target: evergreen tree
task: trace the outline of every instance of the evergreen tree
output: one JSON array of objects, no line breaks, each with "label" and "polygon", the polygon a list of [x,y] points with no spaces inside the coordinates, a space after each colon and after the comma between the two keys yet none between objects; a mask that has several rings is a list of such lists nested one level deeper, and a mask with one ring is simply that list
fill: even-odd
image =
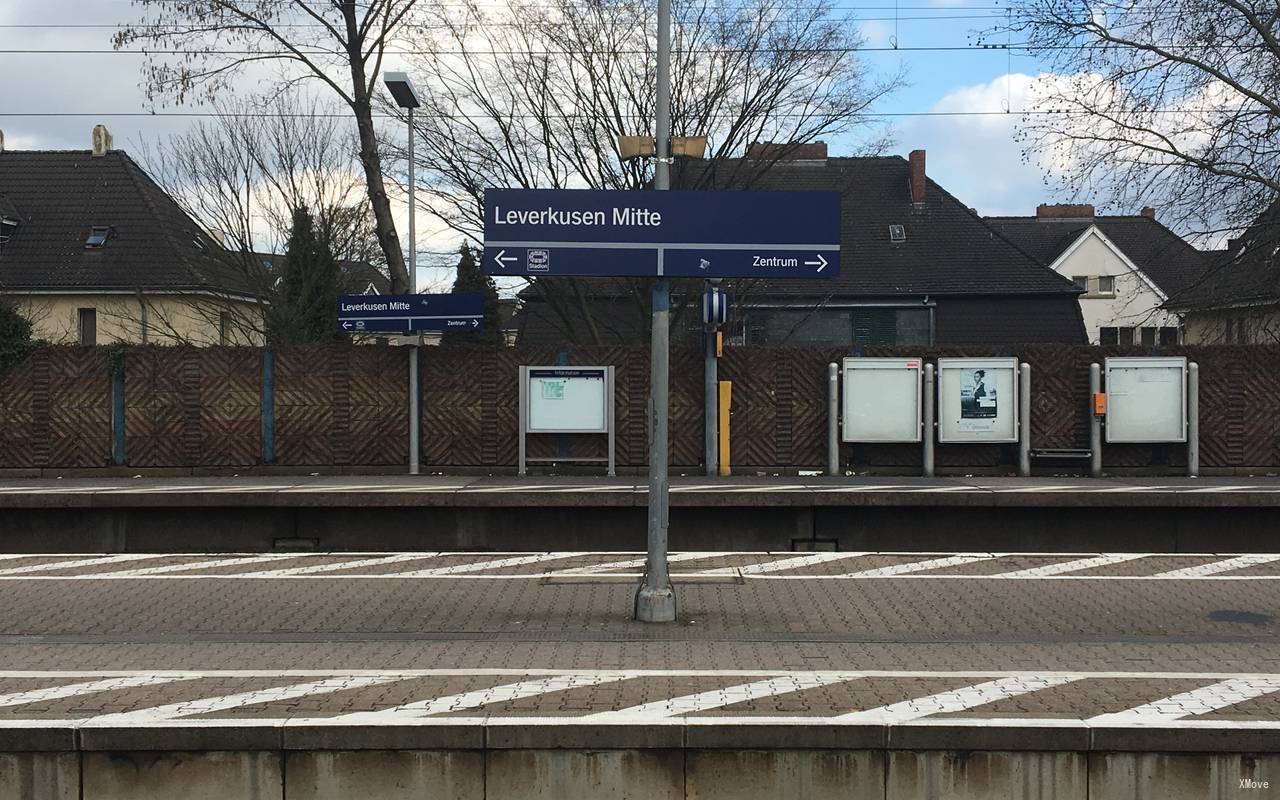
[{"label": "evergreen tree", "polygon": [[285,259],[270,310],[269,337],[273,343],[311,343],[343,341],[346,337],[336,323],[336,302],[341,290],[341,276],[337,261],[327,244],[317,236],[313,217],[306,207],[298,207],[293,213],[291,232]]},{"label": "evergreen tree", "polygon": [[17,312],[10,304],[0,301],[0,370],[21,361],[34,347],[31,337],[32,329],[31,322]]},{"label": "evergreen tree", "polygon": [[495,283],[490,276],[484,274],[477,254],[470,246],[463,244],[460,249],[460,257],[451,293],[478,293],[484,296],[484,319],[480,329],[449,329],[444,332],[441,343],[447,345],[459,344],[480,345],[504,345],[498,309],[498,295]]}]

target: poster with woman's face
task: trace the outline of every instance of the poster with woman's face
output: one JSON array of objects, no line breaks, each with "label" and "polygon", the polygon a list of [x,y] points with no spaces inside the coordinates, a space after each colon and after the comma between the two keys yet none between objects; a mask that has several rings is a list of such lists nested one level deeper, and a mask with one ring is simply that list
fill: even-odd
[{"label": "poster with woman's face", "polygon": [[960,374],[961,392],[961,420],[994,420],[998,415],[998,403],[996,381],[993,376],[989,377],[985,369],[963,369]]},{"label": "poster with woman's face", "polygon": [[939,421],[939,442],[1017,442],[1018,430],[1018,368],[1016,358],[994,357],[989,359],[938,359]]}]

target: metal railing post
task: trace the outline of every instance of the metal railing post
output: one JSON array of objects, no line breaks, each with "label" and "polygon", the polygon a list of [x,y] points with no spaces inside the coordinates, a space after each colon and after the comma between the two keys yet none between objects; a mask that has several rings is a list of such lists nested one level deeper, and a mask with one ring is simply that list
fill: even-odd
[{"label": "metal railing post", "polygon": [[705,326],[704,383],[704,446],[705,472],[707,476],[716,476],[718,469],[718,365],[716,347],[716,331],[714,326]]},{"label": "metal railing post", "polygon": [[924,368],[923,387],[923,429],[921,433],[923,445],[923,476],[928,477],[933,477],[935,473],[934,437],[936,396],[935,391],[935,368],[933,364],[926,364]]},{"label": "metal railing post", "polygon": [[1097,363],[1092,363],[1089,368],[1090,401],[1090,476],[1098,479],[1102,474],[1103,457],[1102,448],[1102,418],[1093,406],[1095,396],[1102,392],[1101,375],[1101,366]]},{"label": "metal railing post", "polygon": [[828,414],[827,437],[827,474],[836,477],[839,473],[839,439],[838,432],[839,410],[839,366],[835,363],[828,363]]},{"label": "metal railing post", "polygon": [[1187,468],[1189,477],[1198,477],[1200,470],[1199,437],[1199,368],[1198,363],[1192,362],[1188,365],[1187,410],[1188,417],[1187,424]]},{"label": "metal railing post", "polygon": [[1030,477],[1031,472],[1030,459],[1031,435],[1031,368],[1029,364],[1022,363],[1019,368],[1019,415],[1020,419],[1019,442],[1019,475],[1023,477]]}]

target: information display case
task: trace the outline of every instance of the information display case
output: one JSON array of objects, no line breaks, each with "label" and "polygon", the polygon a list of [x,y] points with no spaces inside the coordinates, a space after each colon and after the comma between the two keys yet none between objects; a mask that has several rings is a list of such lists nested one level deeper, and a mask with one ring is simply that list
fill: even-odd
[{"label": "information display case", "polygon": [[[607,463],[608,475],[615,476],[614,367],[608,366],[566,367],[556,366],[520,366],[519,411],[520,416],[518,473],[525,476],[529,461],[564,463]],[[578,457],[566,455],[532,458],[527,455],[527,437],[533,434],[604,434],[608,440],[608,457]]]},{"label": "information display case", "polygon": [[937,360],[938,378],[938,440],[943,443],[1015,443],[1019,441],[1019,395],[1018,362],[1016,358],[943,358]]},{"label": "information display case", "polygon": [[841,437],[843,442],[919,443],[922,438],[922,358],[845,358],[843,362],[843,392]]},{"label": "information display case", "polygon": [[609,372],[608,367],[527,367],[527,411],[526,430],[530,433],[608,433],[608,410],[612,399],[607,391]]},{"label": "information display case", "polygon": [[1106,396],[1105,433],[1106,443],[1182,443],[1188,441],[1187,386],[1188,359],[1182,357],[1126,357],[1105,359],[1105,390]]}]

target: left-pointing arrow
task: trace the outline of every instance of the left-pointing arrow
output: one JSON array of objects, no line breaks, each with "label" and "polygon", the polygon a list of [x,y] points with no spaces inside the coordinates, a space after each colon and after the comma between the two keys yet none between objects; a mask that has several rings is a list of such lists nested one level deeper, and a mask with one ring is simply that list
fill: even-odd
[{"label": "left-pointing arrow", "polygon": [[342,326],[345,330],[350,330],[351,326],[351,322],[344,322],[343,321]]},{"label": "left-pointing arrow", "polygon": [[511,256],[505,256],[505,250],[500,250],[495,257],[495,261],[501,270],[506,268],[506,262],[514,262],[518,260],[517,257]]}]

